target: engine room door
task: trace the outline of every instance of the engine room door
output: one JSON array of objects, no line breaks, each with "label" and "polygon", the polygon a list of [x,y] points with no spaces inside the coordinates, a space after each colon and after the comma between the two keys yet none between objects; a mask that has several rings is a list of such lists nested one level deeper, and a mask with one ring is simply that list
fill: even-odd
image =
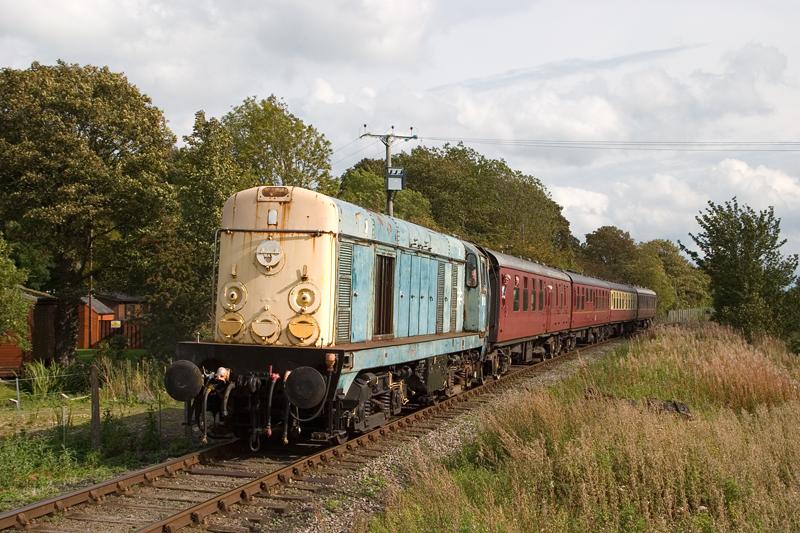
[{"label": "engine room door", "polygon": [[360,245],[353,245],[352,279],[352,305],[351,342],[363,342],[370,339],[373,328],[373,314],[371,310],[373,298],[373,279],[374,253],[372,247]]}]

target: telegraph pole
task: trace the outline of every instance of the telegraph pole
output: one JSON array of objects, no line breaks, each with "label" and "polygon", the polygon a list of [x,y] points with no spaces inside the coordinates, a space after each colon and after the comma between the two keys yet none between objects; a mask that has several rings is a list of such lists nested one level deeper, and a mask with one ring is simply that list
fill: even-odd
[{"label": "telegraph pole", "polygon": [[[387,202],[386,211],[389,216],[393,216],[393,197],[396,189],[390,188],[390,181],[389,179],[392,162],[391,147],[395,140],[402,140],[407,141],[417,139],[417,135],[413,134],[413,126],[411,129],[412,135],[396,135],[394,132],[394,126],[392,126],[390,134],[382,134],[364,133],[359,138],[370,137],[379,139],[385,146],[385,175],[387,194]],[[364,127],[366,130],[366,123]]]}]

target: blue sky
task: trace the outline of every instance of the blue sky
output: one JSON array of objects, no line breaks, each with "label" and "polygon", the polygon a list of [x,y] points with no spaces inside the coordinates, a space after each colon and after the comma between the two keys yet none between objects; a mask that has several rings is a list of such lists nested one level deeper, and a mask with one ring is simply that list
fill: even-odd
[{"label": "blue sky", "polygon": [[[23,68],[35,60],[102,64],[123,72],[163,110],[177,135],[188,134],[197,109],[218,117],[247,96],[282,96],[293,112],[322,131],[334,143],[334,170],[341,171],[364,156],[382,157],[382,147],[372,141],[355,141],[365,122],[371,131],[408,131],[409,125],[422,137],[574,140],[579,141],[800,141],[799,8],[792,1],[726,2],[701,1],[503,2],[406,0],[318,1],[86,1],[56,2],[0,0],[0,65]],[[555,149],[499,144],[474,144],[475,149],[541,179],[561,205],[577,237],[605,224],[616,224],[641,241],[661,237],[684,240],[696,228],[693,217],[709,201],[722,202],[734,196],[758,209],[773,204],[789,242],[785,251],[800,252],[800,159],[797,152],[669,152]]]}]

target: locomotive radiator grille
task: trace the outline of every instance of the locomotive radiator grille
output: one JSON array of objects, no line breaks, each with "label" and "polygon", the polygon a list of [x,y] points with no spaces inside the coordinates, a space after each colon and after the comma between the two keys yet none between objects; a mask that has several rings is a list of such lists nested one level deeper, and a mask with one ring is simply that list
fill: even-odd
[{"label": "locomotive radiator grille", "polygon": [[457,324],[458,294],[458,265],[454,263],[452,266],[451,279],[450,309],[450,332],[456,332]]},{"label": "locomotive radiator grille", "polygon": [[436,299],[437,303],[436,316],[436,333],[440,335],[443,331],[444,323],[444,302],[445,280],[445,266],[444,262],[439,261],[437,269],[437,294]]},{"label": "locomotive radiator grille", "polygon": [[352,275],[353,247],[353,243],[341,242],[339,252],[337,289],[336,330],[336,342],[341,343],[349,343],[351,339]]}]

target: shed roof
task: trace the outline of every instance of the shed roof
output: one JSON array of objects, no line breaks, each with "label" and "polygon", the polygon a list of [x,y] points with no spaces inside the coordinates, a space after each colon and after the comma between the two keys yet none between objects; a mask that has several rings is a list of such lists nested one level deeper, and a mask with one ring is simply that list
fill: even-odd
[{"label": "shed roof", "polygon": [[[92,308],[94,312],[101,315],[114,314],[114,311],[95,297],[92,300]],[[88,296],[80,298],[84,304],[89,305],[89,300]]]}]

